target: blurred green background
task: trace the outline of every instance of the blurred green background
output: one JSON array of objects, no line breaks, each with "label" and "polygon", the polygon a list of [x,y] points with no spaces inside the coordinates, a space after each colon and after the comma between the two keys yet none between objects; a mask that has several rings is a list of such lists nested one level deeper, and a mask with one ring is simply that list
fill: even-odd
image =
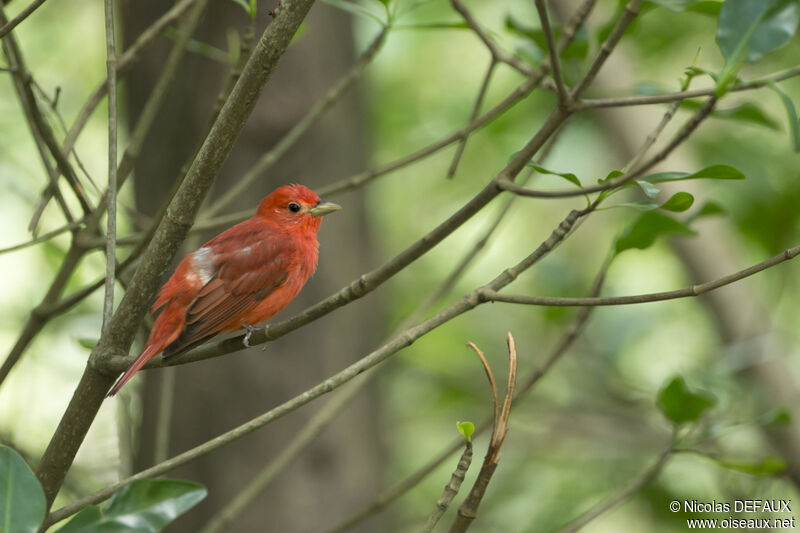
[{"label": "blurred green background", "polygon": [[[780,458],[798,472],[800,449],[780,448],[784,432],[796,432],[800,343],[797,264],[789,262],[721,290],[717,303],[706,297],[595,310],[586,330],[560,362],[515,406],[500,463],[473,527],[474,531],[555,531],[590,508],[620,493],[655,461],[670,441],[671,425],[657,407],[658,392],[677,374],[693,389],[713,395],[717,403],[681,433],[687,446],[700,453],[679,453],[633,498],[589,524],[584,531],[684,531],[688,514],[668,511],[670,500],[790,499],[800,506],[797,478],[762,467],[765,458]],[[763,113],[762,123],[713,116],[657,170],[692,172],[714,164],[732,165],[746,175],[745,181],[702,181],[674,189],[692,192],[696,208],[713,199],[726,213],[693,223],[698,237],[660,240],[650,249],[625,251],[611,265],[602,295],[626,295],[680,288],[747,267],[800,242],[800,157],[792,148],[784,106],[777,94],[766,88],[727,95],[718,105],[720,111],[751,103]],[[517,342],[521,378],[537,369],[579,310],[486,304],[425,336],[382,366],[378,375],[379,410],[374,444],[385,451],[382,469],[372,473],[372,482],[388,487],[420,467],[456,437],[456,421],[480,421],[491,412],[490,393],[478,359],[464,344],[470,340],[483,349],[497,376],[506,375],[505,333],[511,330]],[[475,34],[460,27],[426,28],[413,26],[462,20],[447,1],[394,0],[402,16],[358,86],[369,168],[397,159],[462,127],[467,121],[490,58]],[[470,137],[454,179],[445,178],[454,146],[367,184],[365,222],[374,261],[348,273],[346,281],[388,260],[463,205],[525,144],[557,102],[552,91],[540,90]],[[439,310],[520,260],[549,235],[569,210],[585,206],[584,198],[559,200],[517,199],[508,209],[500,198],[380,289],[383,336],[394,330],[434,291],[504,209],[509,211],[485,248],[434,310]],[[83,368],[88,351],[80,341],[98,337],[102,298],[100,292],[49,324],[0,390],[0,438],[35,460],[41,455]],[[586,95],[593,98],[639,94],[646,86],[674,92],[689,65],[719,73],[726,61],[715,42],[716,17],[647,5]],[[102,4],[49,2],[15,31],[37,81],[48,94],[61,87],[58,108],[68,124],[105,72]],[[587,185],[624,166],[667,109],[661,105],[582,113],[570,119],[543,165],[552,170],[574,173]],[[618,235],[641,214],[631,208],[595,212],[565,243],[507,289],[509,293],[551,296],[585,296]],[[0,209],[3,227],[0,248],[29,240],[28,223],[46,179],[7,72],[0,72]],[[8,352],[33,304],[41,299],[69,243],[66,235],[0,257],[3,285],[0,345]],[[120,459],[117,425],[119,411],[138,412],[107,401],[77,458],[68,488],[74,497],[116,481]],[[533,1],[468,2],[471,11],[502,48],[536,62],[545,56],[514,27],[539,27]],[[380,528],[415,532],[431,510],[458,459],[455,455],[390,508]],[[102,104],[76,145],[85,167],[97,179],[106,169],[106,112]],[[795,36],[788,45],[741,69],[746,80],[798,65],[800,43]],[[599,34],[617,14],[618,1],[599,1],[579,39],[591,59],[599,48]],[[493,77],[483,110],[495,104],[523,80],[519,74],[501,64]],[[68,286],[74,290],[103,275],[103,254],[89,254]],[[352,18],[354,47],[361,51],[380,29],[369,17]],[[131,183],[120,194],[120,235],[135,228],[124,207],[135,208]],[[476,455],[455,507],[474,480],[488,438],[475,437]],[[569,185],[558,176],[535,174],[529,184],[539,189]],[[661,140],[670,138],[695,109],[685,105],[666,129]],[[588,62],[579,56],[565,65],[567,82],[573,84]],[[53,204],[42,217],[41,234],[63,223]],[[334,218],[326,221],[319,277],[326,267],[324,239],[339,240]],[[799,104],[800,81],[795,77],[779,84]],[[320,25],[336,8],[321,3],[314,8]],[[631,188],[607,203],[643,199]],[[346,324],[342,335],[358,335],[358,324]],[[575,3],[553,7],[555,20]],[[709,77],[699,77],[692,87],[711,87]],[[382,7],[376,1],[363,4],[380,15]],[[332,513],[341,518],[360,505]],[[303,182],[302,176],[272,179]],[[309,21],[308,34],[320,28]]]}]

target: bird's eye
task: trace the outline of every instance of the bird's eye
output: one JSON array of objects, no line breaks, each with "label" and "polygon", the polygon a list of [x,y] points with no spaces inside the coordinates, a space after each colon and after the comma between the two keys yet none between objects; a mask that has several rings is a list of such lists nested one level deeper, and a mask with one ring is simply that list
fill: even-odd
[{"label": "bird's eye", "polygon": [[296,213],[300,211],[301,207],[297,202],[293,202],[289,203],[288,208],[291,212]]}]

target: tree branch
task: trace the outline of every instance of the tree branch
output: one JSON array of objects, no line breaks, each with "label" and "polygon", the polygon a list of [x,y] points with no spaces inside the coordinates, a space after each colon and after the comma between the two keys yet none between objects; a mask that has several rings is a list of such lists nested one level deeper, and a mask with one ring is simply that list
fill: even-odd
[{"label": "tree branch", "polygon": [[559,99],[559,104],[563,106],[569,106],[571,103],[570,95],[566,87],[560,67],[560,61],[552,28],[548,16],[545,0],[534,0],[540,19],[543,33],[545,34],[550,60],[551,68]]},{"label": "tree branch", "polygon": [[490,290],[482,290],[481,297],[489,301],[529,305],[565,307],[572,306],[610,306],[647,303],[681,298],[698,296],[748,277],[800,255],[800,246],[794,246],[762,262],[718,279],[677,290],[626,296],[610,297],[578,298],[544,297],[516,295],[506,295]]},{"label": "tree branch", "polygon": [[45,453],[37,473],[50,506],[115,376],[101,373],[95,369],[95,363],[113,353],[127,352],[163,273],[188,230],[206,193],[240,133],[260,94],[300,24],[313,3],[313,0],[284,0],[274,19],[264,32],[242,74],[169,206],[164,217],[107,330],[93,350],[88,365],[71,401]]},{"label": "tree branch", "polygon": [[25,8],[15,17],[10,21],[4,24],[0,29],[0,39],[2,38],[22,22],[44,3],[47,0],[35,0]]},{"label": "tree branch", "polygon": [[108,118],[108,191],[106,195],[107,207],[106,266],[105,293],[104,297],[102,331],[106,333],[113,313],[114,292],[116,263],[116,207],[117,185],[117,100],[116,67],[117,60],[115,42],[114,15],[113,0],[104,0],[107,65],[107,70],[109,93]]}]

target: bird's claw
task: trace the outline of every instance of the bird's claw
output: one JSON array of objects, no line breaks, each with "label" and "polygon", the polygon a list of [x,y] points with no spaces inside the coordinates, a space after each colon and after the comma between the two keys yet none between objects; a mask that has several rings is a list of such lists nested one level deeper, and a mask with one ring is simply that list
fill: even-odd
[{"label": "bird's claw", "polygon": [[246,331],[246,333],[243,339],[243,345],[247,348],[251,347],[249,343],[252,334],[256,332],[259,329],[249,324],[243,324]]}]

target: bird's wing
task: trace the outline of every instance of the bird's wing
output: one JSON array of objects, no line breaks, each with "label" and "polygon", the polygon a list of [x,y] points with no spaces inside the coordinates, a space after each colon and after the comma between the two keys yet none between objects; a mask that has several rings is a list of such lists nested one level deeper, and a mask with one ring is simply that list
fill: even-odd
[{"label": "bird's wing", "polygon": [[267,235],[256,232],[251,234],[231,236],[227,239],[217,240],[225,235],[211,241],[204,247],[210,250],[205,257],[208,262],[210,278],[199,291],[196,298],[188,307],[185,315],[186,325],[180,336],[164,350],[164,357],[172,356],[200,343],[219,332],[222,327],[251,310],[287,279],[290,256],[288,252],[289,242],[273,234]]}]

